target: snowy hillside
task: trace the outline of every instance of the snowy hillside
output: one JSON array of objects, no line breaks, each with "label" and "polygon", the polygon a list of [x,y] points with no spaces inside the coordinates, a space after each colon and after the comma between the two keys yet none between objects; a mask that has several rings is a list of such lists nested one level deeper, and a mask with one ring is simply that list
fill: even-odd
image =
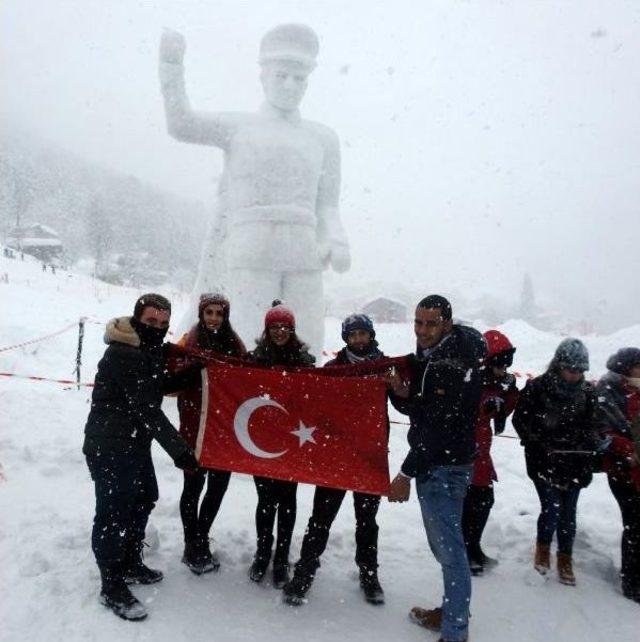
[{"label": "snowy hillside", "polygon": [[[182,475],[159,447],[154,452],[161,498],[150,519],[148,563],[165,571],[165,580],[160,585],[133,588],[151,612],[148,621],[136,625],[119,620],[98,603],[99,578],[89,544],[94,494],[81,450],[83,429],[89,407],[90,389],[0,375],[0,641],[60,640],[250,641],[331,640],[347,638],[351,641],[437,639],[409,622],[407,612],[414,605],[435,606],[441,599],[440,571],[429,552],[415,495],[406,505],[380,504],[380,577],[388,602],[376,608],[363,602],[358,586],[354,554],[353,507],[347,498],[337,520],[308,604],[298,610],[281,605],[280,594],[266,582],[261,587],[250,583],[246,575],[255,546],[254,515],[256,495],[251,477],[234,475],[212,534],[223,565],[219,573],[196,578],[181,563],[182,537],[178,506]],[[485,536],[487,552],[500,560],[494,572],[473,581],[471,636],[474,642],[571,642],[575,640],[630,642],[637,639],[640,607],[622,597],[618,588],[620,516],[602,474],[581,494],[575,552],[577,587],[560,585],[552,574],[545,580],[533,570],[531,560],[538,506],[533,486],[525,475],[523,455],[517,439],[497,438],[493,452],[500,480],[496,490],[496,502]],[[113,316],[129,314],[138,291],[95,282],[79,274],[42,272],[37,261],[0,259],[0,277],[7,272],[8,284],[0,280],[0,349],[55,332],[87,316],[82,381],[91,381],[103,349],[101,323]],[[78,334],[76,326],[47,340],[0,353],[0,372],[72,380]],[[540,332],[515,319],[501,326],[518,348],[513,370],[537,374],[543,370],[561,337]],[[607,356],[622,345],[640,345],[640,325],[606,337],[583,337],[591,352],[593,378],[602,374]],[[386,354],[403,354],[413,349],[412,326],[378,326],[378,338]],[[309,514],[313,488],[301,485],[293,550],[296,555]],[[394,475],[406,451],[406,427],[393,425],[390,446],[391,470]],[[326,348],[340,347],[338,319],[327,319]],[[174,298],[174,318],[177,322],[187,298]],[[178,420],[174,399],[164,404],[170,419]]]}]

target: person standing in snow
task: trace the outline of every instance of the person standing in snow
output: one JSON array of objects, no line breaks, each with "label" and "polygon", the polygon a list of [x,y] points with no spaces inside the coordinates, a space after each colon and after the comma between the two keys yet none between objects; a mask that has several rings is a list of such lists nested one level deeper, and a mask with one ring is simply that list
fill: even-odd
[{"label": "person standing in snow", "polygon": [[[249,570],[249,576],[252,581],[259,582],[263,579],[271,559],[274,539],[273,532],[275,520],[277,515],[277,538],[273,564],[273,583],[276,588],[282,588],[289,580],[289,558],[290,546],[296,519],[297,501],[297,483],[257,476],[253,476],[258,496],[255,518],[257,535],[257,547],[253,562]],[[248,356],[249,360],[259,364],[271,367],[281,366],[290,367],[314,367],[315,357],[308,352],[308,347],[296,336],[296,322],[293,312],[276,299],[264,319],[264,331],[255,348]]]},{"label": "person standing in snow", "polygon": [[[167,30],[161,37],[159,73],[169,135],[180,141],[221,148],[224,153],[224,168],[219,187],[217,215],[204,246],[194,293],[223,289],[234,303],[236,326],[241,336],[246,337],[258,327],[265,309],[275,297],[286,300],[297,310],[299,328],[314,350],[322,350],[324,333],[324,301],[322,271],[330,266],[337,272],[346,272],[350,266],[349,243],[340,218],[339,205],[341,173],[340,146],[336,133],[324,124],[303,119],[299,109],[319,52],[319,39],[310,27],[299,24],[281,24],[268,31],[262,39],[259,52],[260,76],[265,101],[257,112],[205,112],[192,109],[185,90],[184,70],[185,38],[179,33]],[[192,297],[190,314],[195,315],[197,299]]]},{"label": "person standing in snow", "polygon": [[471,481],[465,498],[462,517],[462,527],[471,573],[475,576],[482,575],[485,569],[493,565],[497,562],[486,556],[481,547],[481,538],[494,502],[494,492],[493,485],[497,478],[490,451],[492,442],[492,433],[491,422],[493,422],[493,431],[497,436],[504,431],[506,419],[514,410],[518,396],[518,391],[514,376],[506,371],[512,365],[515,349],[506,336],[497,330],[489,330],[483,334],[488,348],[488,354],[481,369],[482,393],[479,412],[475,430],[476,443],[478,450],[474,463]]},{"label": "person standing in snow", "polygon": [[[196,471],[185,471],[183,489],[180,500],[180,513],[183,526],[185,546],[182,561],[196,575],[218,570],[220,565],[218,558],[209,548],[209,533],[227,489],[231,473],[227,471],[200,468]],[[245,346],[230,324],[230,304],[227,298],[220,294],[201,294],[198,308],[198,322],[181,338],[178,345],[187,349],[196,349],[236,357],[246,357]],[[202,389],[200,385],[181,392],[177,399],[180,418],[180,433],[194,451],[199,428],[202,399]],[[206,482],[207,488],[200,504],[200,497]]]},{"label": "person standing in snow", "polygon": [[[320,558],[327,545],[330,529],[346,494],[346,490],[321,486],[317,486],[314,494],[313,509],[304,537],[299,560],[296,564],[293,578],[284,588],[284,601],[291,605],[301,605],[320,565]],[[354,491],[353,496],[356,524],[356,563],[359,568],[360,585],[368,602],[375,604],[384,604],[384,594],[378,579],[377,568],[378,527],[376,519],[380,501],[380,496]],[[365,314],[352,314],[342,322],[342,338],[347,345],[338,352],[335,358],[324,365],[328,366],[355,364],[379,359],[385,357],[378,347],[375,330],[372,321]]]},{"label": "person standing in snow", "polygon": [[567,338],[560,343],[548,368],[544,374],[529,381],[520,395],[513,418],[513,425],[524,447],[527,473],[533,482],[542,507],[538,518],[534,568],[544,576],[550,569],[550,548],[554,534],[557,538],[557,567],[559,582],[573,586],[576,582],[572,560],[572,552],[576,529],[576,511],[580,491],[591,483],[595,451],[602,445],[596,433],[597,398],[593,386],[585,380],[584,374],[589,368],[589,355],[586,347],[579,339]]},{"label": "person standing in snow", "polygon": [[622,590],[625,597],[640,604],[640,347],[621,348],[609,358],[606,365],[609,372],[602,377],[597,386],[599,405],[599,428],[609,443],[605,454],[604,465],[611,490],[620,508],[623,525],[621,552],[621,568]]},{"label": "person standing in snow", "polygon": [[163,342],[168,329],[171,307],[167,299],[157,294],[145,294],[136,301],[133,316],[114,319],[107,324],[105,339],[108,346],[98,365],[90,412],[86,423],[83,450],[95,488],[96,504],[92,535],[92,547],[102,578],[101,601],[117,615],[128,620],[143,620],[147,615],[145,607],[130,592],[127,584],[151,584],[164,579],[161,572],[147,567],[142,560],[142,548],[148,518],[158,498],[158,489],[151,454],[151,441],[156,439],[178,467],[187,470],[195,470],[198,464],[188,444],[178,433],[161,410],[163,395],[191,385],[194,377],[199,376],[199,369],[191,368],[172,380],[166,375]]},{"label": "person standing in snow", "polygon": [[393,390],[390,399],[395,408],[410,417],[409,440],[410,449],[399,473],[390,484],[389,501],[407,501],[410,494],[410,480],[415,477],[417,495],[430,548],[442,568],[444,591],[442,606],[432,609],[413,607],[409,617],[418,624],[441,634],[440,642],[461,642],[467,640],[471,591],[471,576],[461,526],[463,504],[471,474],[475,450],[475,426],[481,394],[480,366],[486,354],[486,344],[481,334],[473,328],[453,323],[451,305],[447,299],[439,295],[431,295],[420,301],[416,309],[414,328],[417,341],[416,354],[410,356],[411,378],[407,385],[397,374],[389,374],[388,383]]}]

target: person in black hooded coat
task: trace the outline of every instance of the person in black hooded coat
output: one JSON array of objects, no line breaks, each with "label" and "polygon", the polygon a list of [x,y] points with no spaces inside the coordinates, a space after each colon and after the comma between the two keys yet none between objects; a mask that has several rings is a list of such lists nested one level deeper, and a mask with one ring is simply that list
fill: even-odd
[{"label": "person in black hooded coat", "polygon": [[590,368],[587,349],[579,339],[567,338],[560,343],[548,368],[544,374],[529,381],[520,395],[512,421],[524,447],[527,472],[533,482],[541,504],[541,510],[538,520],[534,567],[540,574],[546,574],[550,567],[550,546],[555,533],[558,542],[557,565],[559,580],[564,584],[575,585],[572,561],[572,552],[576,529],[576,511],[580,490],[591,483],[595,452],[600,448],[601,441],[598,437],[596,423],[597,399],[593,386],[584,379],[584,372]]}]

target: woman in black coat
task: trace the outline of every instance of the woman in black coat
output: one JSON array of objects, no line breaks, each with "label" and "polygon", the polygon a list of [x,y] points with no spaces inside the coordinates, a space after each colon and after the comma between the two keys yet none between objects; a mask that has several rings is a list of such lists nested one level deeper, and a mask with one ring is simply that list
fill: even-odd
[{"label": "woman in black coat", "polygon": [[590,484],[592,478],[593,456],[599,445],[596,429],[597,398],[594,389],[583,377],[589,367],[588,352],[581,340],[568,338],[561,342],[546,372],[542,375],[528,382],[521,394],[513,418],[513,424],[525,449],[527,472],[534,484],[540,500],[541,510],[538,520],[534,568],[543,575],[550,569],[550,546],[555,533],[558,540],[557,565],[560,582],[574,586],[575,580],[572,563],[572,551],[576,528],[576,511],[580,490]]},{"label": "woman in black coat", "polygon": [[[296,503],[297,483],[254,476],[258,499],[256,514],[257,548],[254,559],[249,571],[251,581],[260,582],[265,574],[271,558],[274,539],[273,532],[276,515],[278,519],[276,545],[273,563],[273,583],[276,588],[282,588],[289,580],[289,551],[296,518],[297,501]],[[264,331],[256,347],[249,355],[249,359],[259,364],[267,366],[314,367],[315,357],[310,354],[306,345],[299,340],[295,332],[295,318],[293,312],[275,300],[274,305],[266,314]]]}]

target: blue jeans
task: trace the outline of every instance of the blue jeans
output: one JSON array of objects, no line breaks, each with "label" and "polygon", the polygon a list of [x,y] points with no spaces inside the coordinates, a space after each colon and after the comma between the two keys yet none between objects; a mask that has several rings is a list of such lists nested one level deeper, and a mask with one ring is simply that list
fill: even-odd
[{"label": "blue jeans", "polygon": [[428,474],[416,477],[416,488],[429,545],[436,559],[442,567],[444,590],[442,605],[443,616],[441,634],[442,640],[455,641],[467,640],[468,634],[468,625],[471,594],[471,578],[461,523],[463,504],[472,470],[472,465],[436,466]]},{"label": "blue jeans", "polygon": [[558,552],[571,555],[576,532],[576,518],[577,504],[581,488],[575,488],[568,490],[560,490],[544,480],[538,478],[534,483],[541,505],[541,510],[537,524],[537,543],[551,545],[554,533],[557,535]]}]

